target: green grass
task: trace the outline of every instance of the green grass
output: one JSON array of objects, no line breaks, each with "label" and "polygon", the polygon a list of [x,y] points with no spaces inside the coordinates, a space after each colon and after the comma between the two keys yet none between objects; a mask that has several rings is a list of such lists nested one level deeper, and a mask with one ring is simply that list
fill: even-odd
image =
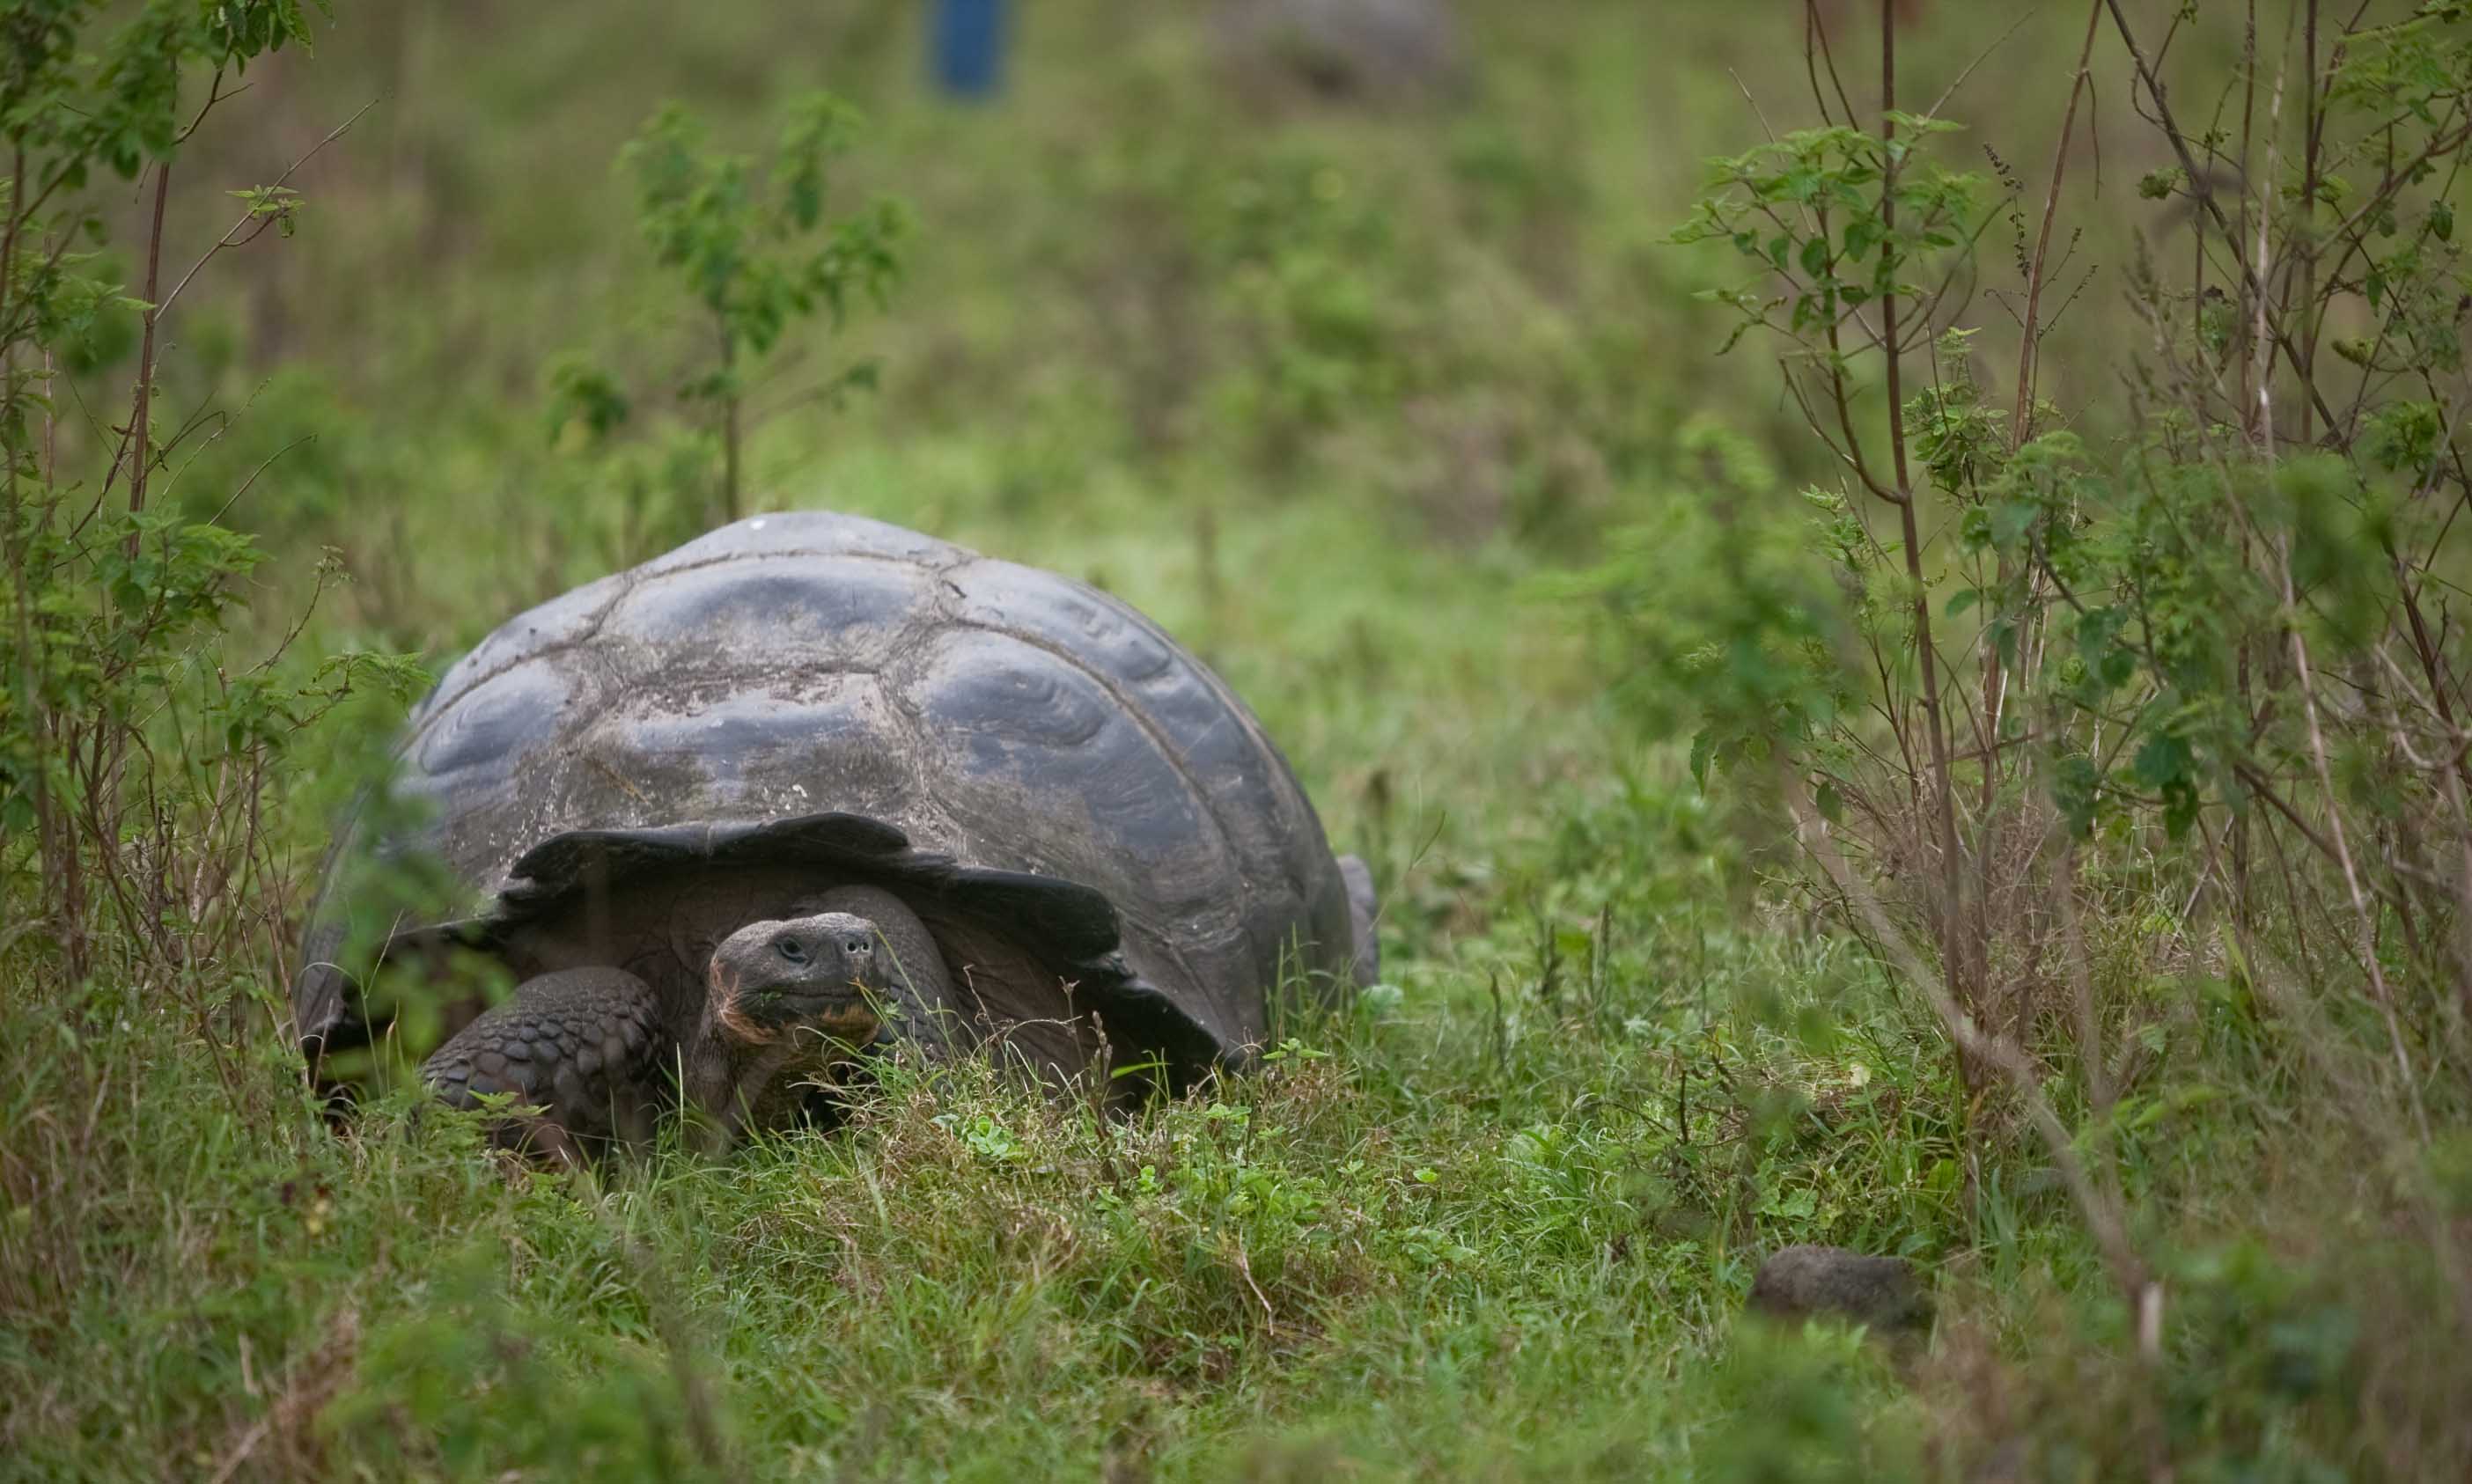
[{"label": "green grass", "polygon": [[[374,1115],[334,1139],[294,1105],[244,1124],[192,1058],[161,1045],[31,1055],[12,1120],[74,1108],[80,1078],[148,1079],[142,1102],[113,1108],[95,1142],[75,1143],[77,1240],[63,1251],[18,1234],[10,1350],[13,1466],[38,1477],[202,1472],[245,1449],[261,1470],[490,1476],[512,1465],[558,1476],[581,1459],[616,1477],[691,1469],[708,1428],[731,1476],[1078,1474],[1307,1477],[1344,1458],[1370,1476],[1637,1476],[1722,1453],[1746,1378],[1726,1362],[1754,1243],[1823,1230],[1890,1246],[1911,1212],[1945,1203],[1923,1180],[1884,1181],[1800,1117],[1676,1086],[1677,1067],[1743,1080],[1820,1076],[1723,1008],[1705,1017],[1650,976],[1646,943],[1611,960],[1604,1004],[1539,1005],[1521,982],[1499,1040],[1439,987],[1442,964],[1410,962],[1397,1006],[1311,1026],[1264,1072],[1123,1123],[974,1074],[896,1075],[844,1134],[786,1138],[715,1165],[673,1155],[610,1169],[601,1184],[501,1167],[461,1120]],[[1790,973],[1772,947],[1720,938],[1708,961],[1744,978]],[[1833,1349],[1815,1364],[1897,1414],[1877,1363]],[[1831,1093],[1867,1123],[1889,1078],[1853,1092]],[[129,1006],[90,1003],[88,1029],[108,1037]]]},{"label": "green grass", "polygon": [[[306,172],[302,239],[219,264],[183,310],[178,396],[248,410],[181,480],[201,512],[282,452],[230,515],[275,550],[238,643],[258,653],[298,615],[319,548],[341,548],[354,579],[304,629],[299,655],[373,643],[446,660],[511,613],[692,530],[692,511],[620,509],[606,469],[548,446],[539,370],[569,345],[658,383],[692,346],[631,232],[607,158],[661,96],[682,95],[728,136],[796,86],[836,85],[879,120],[857,175],[912,201],[923,235],[893,311],[820,350],[883,358],[879,395],[772,420],[751,449],[758,505],[869,513],[1109,587],[1206,656],[1256,708],[1309,787],[1334,840],[1376,864],[1390,990],[1304,1025],[1266,1071],[1118,1122],[963,1068],[895,1073],[843,1132],[783,1138],[712,1163],[669,1152],[582,1179],[507,1166],[461,1120],[390,1102],[330,1129],[273,1027],[265,956],[202,966],[180,983],[247,994],[202,1019],[121,945],[86,983],[65,983],[42,944],[0,939],[0,1478],[1880,1478],[1957,1472],[2023,1437],[2039,1478],[2102,1478],[2127,1467],[2131,1400],[2160,1394],[2193,1478],[2409,1474],[2462,1370],[2421,1316],[2445,1286],[2397,1254],[2364,1132],[2305,1094],[2308,1048],[2271,1016],[2151,957],[2162,935],[2130,919],[2102,926],[2104,973],[2164,1003],[2144,1120],[2120,1135],[2141,1233],[2173,1257],[2173,1346],[2161,1375],[2129,1370],[2121,1311],[2042,1155],[1998,1108],[1972,1171],[1940,1033],[1856,944],[1817,930],[1766,825],[1691,780],[1685,737],[1645,736],[1608,697],[1622,662],[1553,579],[1600,557],[1607,530],[1708,498],[1692,429],[1718,423],[1761,442],[1788,481],[1821,467],[1755,355],[1709,361],[1720,328],[1689,303],[1711,261],[1661,247],[1707,154],[1757,137],[1731,66],[1782,127],[1800,83],[1795,31],[1731,7],[1467,5],[1482,65],[1468,102],[1449,112],[1257,109],[1222,88],[1191,9],[1036,0],[1015,98],[986,113],[920,98],[909,31],[833,8],[348,8],[316,60],[286,56],[196,154],[174,220],[203,241],[231,214],[218,189],[266,178],[374,92],[382,106]],[[1760,1253],[1814,1239],[1916,1257],[1942,1296],[1940,1343],[1906,1368],[1842,1332],[1772,1336],[1739,1316]],[[2046,137],[2064,92],[2036,70],[2070,18],[2040,15],[1970,82],[2006,153]],[[303,738],[280,816],[297,894],[360,756],[336,729]],[[2046,355],[2091,383],[2125,318],[2091,298]],[[1993,33],[1936,25],[1912,50],[1915,76],[1952,79]]]}]

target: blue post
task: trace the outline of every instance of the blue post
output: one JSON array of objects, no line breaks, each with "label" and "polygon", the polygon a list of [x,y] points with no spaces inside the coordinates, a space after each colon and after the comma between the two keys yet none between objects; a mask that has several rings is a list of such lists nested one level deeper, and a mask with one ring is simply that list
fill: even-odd
[{"label": "blue post", "polygon": [[934,0],[932,65],[936,80],[945,91],[962,98],[984,98],[995,92],[1000,82],[1007,34],[1009,0]]}]

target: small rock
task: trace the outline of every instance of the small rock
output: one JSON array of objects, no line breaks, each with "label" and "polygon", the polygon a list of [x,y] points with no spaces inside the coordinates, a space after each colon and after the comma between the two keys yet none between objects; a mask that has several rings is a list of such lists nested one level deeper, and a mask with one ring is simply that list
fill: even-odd
[{"label": "small rock", "polygon": [[1372,102],[1394,101],[1449,90],[1460,79],[1464,61],[1447,0],[1223,0],[1218,10],[1222,47],[1231,59],[1265,82],[1275,76],[1323,98]]},{"label": "small rock", "polygon": [[1782,1248],[1765,1261],[1754,1280],[1748,1301],[1751,1309],[1794,1324],[1810,1317],[1830,1316],[1852,1320],[1882,1335],[1927,1330],[1931,1319],[1930,1301],[1918,1284],[1913,1266],[1903,1259],[1868,1255],[1835,1246],[1809,1244]]}]

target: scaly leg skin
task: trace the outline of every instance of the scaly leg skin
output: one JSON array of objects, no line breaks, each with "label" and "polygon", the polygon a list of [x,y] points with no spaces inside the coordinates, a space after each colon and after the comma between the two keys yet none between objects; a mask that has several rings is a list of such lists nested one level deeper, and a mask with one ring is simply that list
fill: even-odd
[{"label": "scaly leg skin", "polygon": [[870,885],[844,885],[800,899],[792,910],[800,913],[843,912],[873,922],[890,961],[886,966],[897,1018],[890,1027],[895,1036],[913,1041],[932,1056],[939,1056],[965,1038],[949,972],[941,952],[922,921],[894,893]]},{"label": "scaly leg skin", "polygon": [[523,982],[510,1001],[484,1013],[435,1052],[422,1067],[422,1078],[451,1106],[469,1108],[484,1095],[512,1094],[517,1104],[543,1106],[539,1116],[504,1120],[492,1128],[492,1139],[507,1147],[541,1154],[571,1164],[580,1162],[582,1144],[614,1141],[635,1144],[649,1138],[654,1100],[652,1084],[663,1070],[653,991],[640,978],[614,968],[595,967],[554,972]]}]

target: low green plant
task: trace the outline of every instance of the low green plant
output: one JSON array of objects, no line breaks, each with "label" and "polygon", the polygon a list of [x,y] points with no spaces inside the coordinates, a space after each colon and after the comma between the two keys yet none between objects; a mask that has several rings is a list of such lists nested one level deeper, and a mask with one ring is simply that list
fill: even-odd
[{"label": "low green plant", "polygon": [[[1702,520],[1634,532],[1588,580],[1636,710],[1652,728],[1690,714],[1697,767],[1725,774],[1778,823],[1768,859],[1869,948],[1943,1027],[1978,1225],[2004,1143],[2031,1135],[2114,1281],[2129,1383],[2100,1395],[2127,1426],[2102,1443],[2110,1467],[2309,1469],[2360,1451],[2371,1383],[2318,1365],[2307,1400],[2248,1377],[2232,1407],[2175,1412],[2151,1387],[2226,1385],[2220,1369],[2258,1352],[2225,1308],[2169,1309],[2163,1272],[2183,1238],[2160,1212],[2177,1179],[2149,1163],[2151,1123],[2213,1103],[2228,1070],[2173,1050],[2175,1027],[2237,999],[2313,1064],[2299,1095],[2346,1112],[2310,1134],[2311,1155],[2410,1166],[2472,1113],[2460,864],[2472,848],[2455,599],[2472,565],[2455,518],[2471,492],[2457,444],[2460,342],[2427,307],[2459,301],[2466,276],[2449,199],[2472,73],[2458,3],[2340,27],[2300,4],[2303,45],[2277,61],[2252,32],[2242,83],[2254,101],[2291,85],[2298,110],[2245,109],[2241,130],[2184,131],[2136,27],[2095,0],[2038,223],[2031,227],[2019,176],[1991,149],[1989,177],[1943,163],[1962,131],[1943,117],[1899,112],[1892,14],[1874,126],[1853,115],[1814,12],[1814,106],[1824,121],[1712,163],[1710,188],[1674,242],[1724,244],[1752,276],[1708,295],[1735,319],[1725,349],[1772,337],[1790,397],[1844,477],[1794,499],[1711,442]],[[2037,361],[2071,249],[2053,231],[2100,33],[2119,37],[2146,120],[2181,168],[2147,178],[2150,199],[2185,198],[2191,253],[2140,250],[2123,285],[2150,338],[2125,367],[2126,405],[2081,412],[2041,400]],[[2407,1264],[2434,1274],[2468,1270],[2429,1186],[2404,1177],[2372,1199],[2421,1235]],[[1985,236],[2007,219],[2016,235],[2008,326],[1996,331],[1975,306]],[[2462,1459],[2459,1429],[2417,1400],[2403,1457]],[[1989,345],[2005,336],[2016,368],[2004,395],[1991,390]],[[2472,1290],[2456,1289],[2435,1322],[2458,1332],[2472,1317]],[[2247,163],[2246,186],[2209,185],[2232,158]],[[2338,324],[2365,332],[2319,357]]]},{"label": "low green plant", "polygon": [[[698,120],[680,105],[664,106],[619,153],[618,168],[635,186],[639,227],[660,267],[671,271],[701,312],[710,348],[675,388],[681,409],[709,411],[710,421],[689,439],[672,438],[654,461],[626,475],[630,509],[640,512],[653,491],[690,488],[694,461],[718,449],[718,518],[735,521],[744,506],[744,449],[750,428],[749,394],[770,385],[785,337],[820,314],[827,331],[839,332],[856,308],[884,307],[898,276],[909,217],[899,204],[882,197],[842,213],[829,210],[833,167],[859,138],[860,117],[837,96],[816,90],[792,102],[769,160],[714,151]],[[598,446],[630,421],[635,403],[623,389],[627,379],[572,353],[551,367],[549,415],[553,436]],[[831,404],[876,382],[875,363],[862,360],[832,368],[795,400]]]},{"label": "low green plant", "polygon": [[[267,557],[252,540],[178,495],[205,418],[174,425],[155,394],[171,303],[215,256],[272,228],[289,236],[299,198],[279,182],[240,192],[240,215],[177,280],[165,271],[169,181],[184,143],[231,99],[250,63],[309,38],[310,12],[294,0],[207,5],[160,1],[135,10],[72,2],[27,10],[0,39],[0,137],[11,164],[0,185],[0,539],[8,561],[0,643],[0,968],[21,1018],[23,1084],[0,1133],[0,1258],[10,1329],[39,1344],[117,1264],[94,1235],[126,1219],[150,1160],[115,1131],[65,1126],[44,1110],[78,1076],[135,1087],[154,1071],[129,1038],[167,1037],[227,1127],[263,1139],[297,1124],[307,1103],[273,989],[286,980],[297,887],[295,801],[332,798],[359,752],[311,753],[303,737],[368,737],[372,709],[390,721],[424,675],[402,657],[345,648],[319,657],[295,648],[305,611],[249,645],[234,636]],[[105,197],[135,178],[151,210],[142,283],[107,279]],[[125,421],[105,430],[83,416],[91,381],[133,340]],[[316,566],[309,604],[343,577],[331,557]]]},{"label": "low green plant", "polygon": [[[149,496],[178,483],[189,458],[181,444],[201,424],[166,429],[154,393],[162,315],[182,285],[219,253],[277,225],[289,236],[299,198],[281,183],[241,191],[242,216],[177,282],[163,274],[166,196],[178,150],[227,98],[251,60],[309,36],[309,12],[295,0],[235,5],[152,4],[120,27],[97,5],[55,5],[13,31],[5,59],[11,106],[0,126],[13,162],[0,191],[0,429],[9,614],[0,637],[0,883],[24,909],[0,952],[41,957],[73,981],[98,969],[108,951],[116,972],[190,978],[279,925],[285,894],[265,807],[286,768],[290,742],[346,697],[371,690],[399,694],[418,673],[400,660],[357,651],[306,662],[287,658],[288,639],[254,656],[231,653],[222,640],[262,554],[245,534]],[[102,445],[61,436],[78,401],[72,366],[101,364],[93,346],[124,338],[132,318],[139,324],[128,419]],[[153,212],[145,281],[131,289],[92,274],[107,263],[96,177],[147,178]],[[318,593],[341,576],[331,563],[319,568]],[[204,96],[184,108],[183,84]]]}]

